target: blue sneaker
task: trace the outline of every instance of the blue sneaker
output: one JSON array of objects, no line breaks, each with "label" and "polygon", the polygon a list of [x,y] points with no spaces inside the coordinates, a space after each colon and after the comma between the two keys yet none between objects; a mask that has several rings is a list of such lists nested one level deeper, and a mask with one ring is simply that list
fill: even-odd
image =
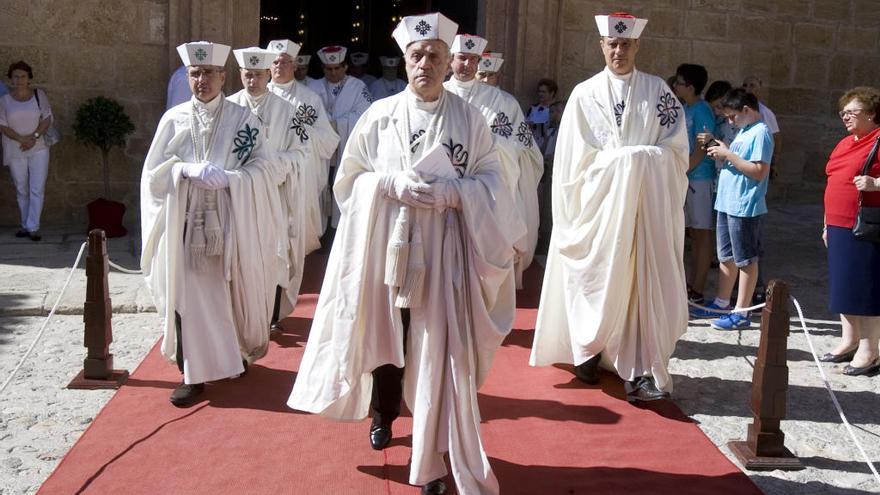
[{"label": "blue sneaker", "polygon": [[750,328],[751,322],[746,314],[734,313],[730,313],[712,321],[711,323],[711,327],[718,330],[738,330]]},{"label": "blue sneaker", "polygon": [[[690,315],[695,318],[701,319],[712,318],[716,318],[722,315],[724,311],[729,311],[733,306],[721,307],[713,302],[705,306],[707,309],[692,307],[689,310]],[[709,311],[713,309],[717,311]]]}]

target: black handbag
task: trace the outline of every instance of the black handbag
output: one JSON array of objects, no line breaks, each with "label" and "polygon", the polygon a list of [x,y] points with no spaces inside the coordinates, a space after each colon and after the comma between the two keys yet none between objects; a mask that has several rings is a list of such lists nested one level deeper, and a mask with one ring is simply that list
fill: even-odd
[{"label": "black handbag", "polygon": [[[880,207],[876,207],[862,206],[862,199],[863,195],[860,190],[858,202],[858,211],[852,231],[855,238],[862,240],[876,243],[880,243]],[[878,147],[880,143],[880,136],[878,136],[865,162],[860,175],[867,175],[873,161],[876,155]]]}]

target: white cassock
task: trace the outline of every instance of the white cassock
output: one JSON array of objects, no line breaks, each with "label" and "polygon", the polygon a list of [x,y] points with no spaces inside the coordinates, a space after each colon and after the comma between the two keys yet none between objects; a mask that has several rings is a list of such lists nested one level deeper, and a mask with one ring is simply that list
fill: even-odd
[{"label": "white cassock", "polygon": [[305,254],[309,253],[320,247],[320,238],[324,231],[324,216],[321,210],[321,193],[326,189],[329,179],[328,161],[336,150],[339,143],[339,136],[330,124],[327,113],[319,96],[303,84],[293,80],[285,84],[269,83],[269,90],[294,106],[296,122],[295,130],[296,138],[308,153],[301,167],[304,187],[305,221]]},{"label": "white cassock", "polygon": [[[446,90],[435,103],[418,102],[411,89],[373,104],[352,131],[334,187],[342,214],[306,348],[288,406],[339,420],[356,421],[367,417],[372,391],[372,370],[384,364],[404,367],[404,399],[414,415],[410,483],[420,486],[446,475],[443,453],[448,452],[459,493],[475,494],[498,493],[498,485],[482,447],[477,392],[487,375],[495,352],[511,328],[515,311],[515,296],[512,243],[525,231],[505,186],[491,136],[477,110]],[[411,318],[405,353],[401,316],[395,305],[401,304],[402,290],[385,285],[386,253],[401,212],[400,203],[385,196],[376,186],[382,174],[404,171],[435,143],[442,143],[462,178],[451,181],[461,197],[460,211],[410,208],[405,230],[411,234],[406,277],[423,269],[422,291],[411,293]],[[413,264],[416,252],[423,254],[424,265]]]},{"label": "white cassock", "polygon": [[[174,107],[163,115],[146,158],[141,178],[142,270],[164,325],[163,355],[170,360],[175,360],[176,349],[175,312],[181,316],[185,383],[201,383],[243,373],[242,357],[251,362],[265,355],[268,345],[268,327],[274,300],[269,295],[284,261],[278,252],[279,239],[276,227],[281,211],[277,189],[284,175],[266,156],[259,135],[259,124],[249,110],[228,101],[221,95],[207,104],[192,100]],[[183,164],[207,161],[224,169],[230,187],[213,191],[204,190],[182,175]]]},{"label": "white cassock", "polygon": [[[307,156],[308,142],[299,140],[302,124],[297,116],[297,109],[287,101],[269,91],[258,97],[253,97],[244,89],[226,99],[251,110],[258,119],[268,158],[276,162],[277,167],[285,172],[284,181],[279,187],[280,202],[283,212],[278,218],[281,222],[277,227],[280,243],[279,250],[285,261],[287,269],[274,272],[278,275],[277,284],[284,290],[280,310],[281,315],[290,314],[295,307],[303,274],[305,251],[306,220],[305,211],[305,185],[302,166]],[[273,288],[270,294],[274,301],[275,289]]]},{"label": "white cassock", "polygon": [[531,264],[537,244],[540,218],[538,206],[537,187],[544,170],[543,157],[534,142],[530,128],[525,119],[518,102],[509,94],[495,87],[473,79],[467,82],[462,82],[453,78],[443,84],[445,88],[461,97],[480,110],[493,135],[502,162],[506,184],[516,199],[517,208],[527,227],[526,236],[517,243],[516,280],[518,290],[522,288],[522,273]]},{"label": "white cassock", "polygon": [[662,79],[636,70],[627,78],[615,77],[607,69],[575,87],[562,117],[557,140],[552,187],[553,228],[530,362],[534,366],[563,362],[577,365],[602,352],[601,365],[627,380],[651,374],[661,390],[672,392],[672,381],[666,366],[678,339],[686,330],[688,317],[683,259],[684,224],[683,209],[687,185],[688,145],[683,108]]},{"label": "white cassock", "polygon": [[398,78],[391,80],[383,78],[378,78],[368,87],[374,101],[391,96],[400,92],[406,88],[407,84],[406,82]]},{"label": "white cassock", "polygon": [[[359,78],[346,76],[338,83],[331,83],[325,78],[318,79],[313,87],[323,102],[332,123],[340,138],[336,156],[330,160],[331,175],[339,164],[349,135],[360,117],[372,103],[372,97],[365,84]],[[324,217],[332,216],[332,226],[336,227],[339,216],[339,210],[336,203],[327,196],[327,201],[322,202],[331,211],[325,211]]]}]

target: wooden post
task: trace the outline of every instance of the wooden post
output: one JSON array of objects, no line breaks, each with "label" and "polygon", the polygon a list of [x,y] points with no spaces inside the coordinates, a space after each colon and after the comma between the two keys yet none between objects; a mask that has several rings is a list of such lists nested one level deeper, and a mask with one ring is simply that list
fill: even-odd
[{"label": "wooden post", "polygon": [[108,276],[109,268],[104,230],[96,229],[89,232],[88,254],[86,260],[87,291],[84,306],[84,344],[87,349],[87,356],[84,361],[84,368],[67,387],[71,389],[98,389],[119,388],[128,378],[128,370],[113,370],[113,355],[108,351],[112,339],[112,308],[109,292]]},{"label": "wooden post", "polygon": [[784,282],[772,279],[767,290],[766,306],[763,308],[760,327],[761,335],[757,358],[754,368],[751,407],[754,417],[747,430],[747,437],[745,441],[731,441],[727,445],[747,470],[796,470],[803,469],[803,465],[784,445],[784,434],[780,429],[780,421],[785,418],[788,382],[787,351],[787,339],[789,334],[788,289]]}]

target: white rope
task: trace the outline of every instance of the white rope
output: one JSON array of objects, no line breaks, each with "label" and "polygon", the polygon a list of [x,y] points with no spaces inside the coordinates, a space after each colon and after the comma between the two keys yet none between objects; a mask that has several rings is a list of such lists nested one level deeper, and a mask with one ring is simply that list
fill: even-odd
[{"label": "white rope", "polygon": [[110,266],[121,272],[128,274],[142,274],[141,270],[128,269],[121,266],[108,259],[108,262]]},{"label": "white rope", "polygon": [[84,241],[80,248],[74,264],[71,268],[67,278],[49,314],[45,320],[34,340],[21,359],[16,367],[4,383],[0,389],[0,393],[4,393],[3,392],[21,368],[41,338],[48,324],[55,312],[65,292],[68,287],[74,273],[81,260],[84,251],[88,243]]},{"label": "white rope", "polygon": [[[712,308],[704,306],[688,301],[688,305],[709,312],[719,314],[728,314],[733,313],[735,309],[726,310],[724,309]],[[760,304],[745,308],[735,310],[737,312],[748,312],[757,310],[762,308],[766,306],[766,303],[762,303]]]},{"label": "white rope", "polygon": [[880,475],[869,458],[855,434],[842,409],[834,393],[822,367],[812,341],[811,335],[808,330],[805,321],[799,302],[795,298],[790,296],[791,299],[797,311],[800,323],[816,365],[822,378],[825,387],[828,392],[835,407],[846,429],[868,466],[879,486],[880,484]]}]

